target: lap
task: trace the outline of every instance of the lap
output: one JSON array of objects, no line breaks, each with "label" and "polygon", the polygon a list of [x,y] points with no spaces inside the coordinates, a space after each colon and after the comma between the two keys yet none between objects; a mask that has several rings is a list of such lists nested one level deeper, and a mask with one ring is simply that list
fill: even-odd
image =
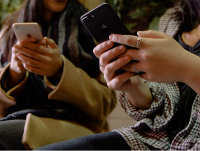
[{"label": "lap", "polygon": [[127,144],[123,138],[119,133],[115,132],[105,132],[107,133],[102,133],[85,136],[69,140],[53,144],[52,144],[38,148],[37,150],[130,150],[130,148]]},{"label": "lap", "polygon": [[22,143],[22,138],[24,130],[25,120],[9,120],[7,121],[1,121],[0,124],[0,149],[3,150],[24,150],[25,148]]}]

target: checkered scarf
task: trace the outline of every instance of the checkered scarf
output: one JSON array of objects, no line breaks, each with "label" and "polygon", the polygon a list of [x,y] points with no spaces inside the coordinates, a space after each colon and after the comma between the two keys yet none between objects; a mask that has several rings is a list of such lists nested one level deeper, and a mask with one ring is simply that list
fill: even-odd
[{"label": "checkered scarf", "polygon": [[[131,148],[133,150],[195,150],[200,150],[200,109],[200,99],[199,94],[195,97],[191,112],[190,120],[186,128],[185,128],[176,135],[171,143],[167,135],[167,128],[169,124],[172,120],[175,113],[177,109],[180,98],[180,90],[177,83],[161,83],[145,81],[149,88],[152,93],[154,100],[152,103],[150,108],[146,110],[139,110],[134,107],[129,101],[124,92],[120,94],[119,100],[122,106],[125,110],[129,116],[138,121],[136,124],[123,127],[119,129],[113,130],[120,134]],[[169,34],[172,38],[177,34],[180,24],[180,23],[173,19],[171,14],[175,10],[171,9],[160,19],[160,31]]]}]

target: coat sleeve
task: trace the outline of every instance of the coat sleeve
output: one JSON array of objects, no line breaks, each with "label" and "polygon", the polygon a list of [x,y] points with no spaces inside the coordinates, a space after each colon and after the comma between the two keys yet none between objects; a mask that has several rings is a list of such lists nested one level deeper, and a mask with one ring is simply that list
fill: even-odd
[{"label": "coat sleeve", "polygon": [[126,93],[121,93],[120,96],[120,100],[119,100],[123,108],[124,108],[128,115],[135,119],[135,120],[140,121],[139,123],[135,124],[135,127],[139,126],[142,122],[143,123],[147,124],[151,129],[157,129],[167,124],[172,117],[177,108],[177,105],[180,97],[179,90],[177,83],[171,83],[165,84],[167,83],[161,83],[151,82],[145,81],[145,82],[148,86],[151,92],[153,97],[153,101],[149,109],[145,110],[135,108],[130,102],[125,94]]},{"label": "coat sleeve", "polygon": [[63,56],[62,56],[64,64],[63,69],[63,73],[60,81],[57,86],[50,87],[54,89],[48,96],[49,99],[51,99],[63,101],[72,104],[79,109],[88,117],[92,119],[98,120],[102,120],[113,110],[116,105],[116,92],[108,88],[102,74],[98,77],[95,79],[90,77],[86,72],[81,69],[76,67],[67,59]]},{"label": "coat sleeve", "polygon": [[[95,79],[90,77],[81,69],[74,66],[69,60],[62,56],[64,64],[63,69],[63,73],[60,81],[57,86],[53,86],[53,87],[49,85],[48,80],[45,80],[48,86],[53,89],[51,93],[49,93],[48,98],[50,99],[62,101],[72,104],[83,112],[87,116],[92,119],[98,120],[102,120],[113,110],[116,105],[116,92],[108,88],[102,74]],[[24,87],[28,78],[28,71],[26,76],[22,82],[8,91],[6,93],[1,84],[0,86],[0,114],[1,118],[6,116],[6,112],[8,108],[16,104],[16,99],[20,94]],[[3,70],[1,67],[0,80],[1,81],[7,70],[10,64],[8,64]],[[47,79],[46,77],[43,78]]]},{"label": "coat sleeve", "polygon": [[29,72],[26,72],[25,79],[24,77],[23,81],[14,87],[7,91],[6,92],[4,88],[3,87],[4,83],[3,80],[6,76],[7,70],[9,69],[10,63],[5,67],[4,68],[0,68],[0,118],[1,118],[5,117],[8,113],[7,114],[7,109],[12,106],[16,105],[16,100],[20,95],[22,91],[25,86],[27,79],[29,75]]}]

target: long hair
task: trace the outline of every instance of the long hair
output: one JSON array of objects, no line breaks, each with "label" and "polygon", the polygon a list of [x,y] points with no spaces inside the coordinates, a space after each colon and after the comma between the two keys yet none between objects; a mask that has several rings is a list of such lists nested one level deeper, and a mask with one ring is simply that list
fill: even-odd
[{"label": "long hair", "polygon": [[177,9],[175,10],[177,10],[174,15],[177,20],[181,21],[181,23],[180,30],[183,31],[188,32],[196,28],[200,23],[200,0],[173,0],[175,1],[175,5]]},{"label": "long hair", "polygon": [[[5,31],[0,38],[0,63],[3,67],[10,61],[11,57],[11,50],[13,46],[16,42],[17,41],[16,37],[12,28],[12,24],[15,23],[20,22],[36,22],[42,25],[43,21],[41,14],[42,14],[43,9],[43,5],[42,0],[24,0],[21,6],[21,9],[17,10],[6,19],[3,24],[3,29],[5,26]],[[80,19],[79,19],[81,15],[87,12],[87,9],[77,0],[68,0],[68,1],[67,5],[68,9],[66,16],[66,20],[67,19],[74,25],[79,25],[81,24]],[[81,26],[80,32],[83,34],[86,34],[86,29]]]}]

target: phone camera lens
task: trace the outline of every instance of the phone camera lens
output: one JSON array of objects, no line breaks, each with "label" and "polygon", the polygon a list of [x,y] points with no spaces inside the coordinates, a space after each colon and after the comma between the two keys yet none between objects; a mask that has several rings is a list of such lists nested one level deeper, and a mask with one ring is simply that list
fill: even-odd
[{"label": "phone camera lens", "polygon": [[88,17],[83,18],[83,22],[86,23],[88,23],[90,21],[90,17],[86,16]]},{"label": "phone camera lens", "polygon": [[19,29],[18,25],[17,27],[16,25],[15,29]]}]

